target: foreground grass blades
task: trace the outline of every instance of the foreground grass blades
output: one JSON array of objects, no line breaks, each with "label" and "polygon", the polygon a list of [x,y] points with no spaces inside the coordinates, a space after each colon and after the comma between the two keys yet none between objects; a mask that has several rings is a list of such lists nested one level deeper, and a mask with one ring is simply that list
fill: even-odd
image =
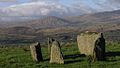
[{"label": "foreground grass blades", "polygon": [[83,55],[80,55],[78,48],[76,44],[70,44],[72,45],[62,46],[62,49],[61,47],[64,56],[65,64],[50,64],[49,61],[48,56],[48,52],[47,47],[42,47],[42,52],[44,61],[39,63],[35,63],[32,59],[29,48],[29,46],[15,47],[6,47],[0,48],[0,68],[91,68],[89,67],[94,68],[119,68],[120,64],[120,44],[107,44],[106,47],[106,52],[107,58],[106,56],[106,61],[98,61],[94,63],[90,63],[88,59],[88,58]]}]

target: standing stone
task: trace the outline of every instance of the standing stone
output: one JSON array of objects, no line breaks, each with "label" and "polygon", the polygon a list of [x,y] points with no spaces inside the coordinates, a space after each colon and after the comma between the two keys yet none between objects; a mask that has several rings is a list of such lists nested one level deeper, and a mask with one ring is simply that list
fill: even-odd
[{"label": "standing stone", "polygon": [[61,50],[59,42],[55,41],[52,43],[51,50],[50,64],[51,63],[65,64],[64,63],[63,56]]},{"label": "standing stone", "polygon": [[34,61],[38,62],[43,61],[43,57],[42,56],[40,43],[36,43],[30,46],[30,48],[32,57]]},{"label": "standing stone", "polygon": [[53,42],[54,41],[56,41],[54,39],[50,38],[48,38],[48,58],[50,58],[51,47]]},{"label": "standing stone", "polygon": [[97,57],[92,59],[96,60],[104,60],[105,58],[105,40],[103,36],[103,33],[101,33],[101,37],[96,40],[95,45],[94,52],[94,56]]},{"label": "standing stone", "polygon": [[102,60],[105,59],[105,40],[103,36],[103,33],[97,33],[93,32],[95,33],[91,32],[92,33],[88,32],[87,33],[83,33],[80,35],[78,35],[77,39],[78,45],[79,51],[80,49],[81,54],[85,54],[85,55],[93,57],[92,58],[91,57],[92,61],[98,60]]}]

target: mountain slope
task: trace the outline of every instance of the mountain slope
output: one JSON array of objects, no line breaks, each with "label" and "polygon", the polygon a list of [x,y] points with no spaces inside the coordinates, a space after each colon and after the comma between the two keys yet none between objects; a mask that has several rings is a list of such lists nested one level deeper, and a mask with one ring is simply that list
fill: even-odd
[{"label": "mountain slope", "polygon": [[47,17],[40,18],[33,20],[19,21],[8,22],[4,22],[0,21],[0,27],[12,27],[21,26],[25,26],[33,28],[45,28],[50,27],[48,28],[53,27],[58,27],[71,25],[71,22],[58,17],[52,16],[45,16]]},{"label": "mountain slope", "polygon": [[119,21],[120,21],[120,10],[116,10],[118,11],[104,12],[96,13],[92,14],[88,14],[80,16],[67,17],[66,19],[74,22],[92,22],[97,23],[108,22],[111,23],[109,22],[114,23],[115,21],[118,23],[120,23],[116,21]]},{"label": "mountain slope", "polygon": [[[42,18],[34,20],[29,20],[21,22],[16,22],[18,21],[14,22],[8,24],[10,25],[7,24],[6,28],[0,28],[0,32],[2,40],[0,41],[2,41],[6,40],[14,43],[14,41],[20,42],[20,41],[24,42],[28,41],[27,42],[33,41],[32,42],[36,41],[40,41],[45,42],[48,37],[53,37],[57,38],[56,37],[63,40],[63,39],[66,40],[65,38],[69,36],[70,39],[68,40],[72,39],[76,40],[76,38],[77,34],[83,31],[83,32],[86,31],[94,31],[109,32],[106,34],[106,38],[112,40],[114,37],[114,41],[115,41],[117,37],[119,41],[119,37],[117,36],[115,36],[113,37],[114,34],[111,33],[111,31],[114,31],[116,34],[117,35],[116,31],[118,31],[119,33],[120,27],[120,12],[118,11],[115,11],[111,12],[105,12],[92,14],[79,16],[75,17],[70,17],[60,18],[52,16],[49,16]],[[5,42],[6,44],[6,41]]]},{"label": "mountain slope", "polygon": [[65,17],[65,19],[76,23],[77,24],[79,24],[77,25],[83,28],[81,29],[91,30],[89,29],[94,30],[102,30],[102,29],[106,31],[107,30],[109,30],[120,29],[120,10],[116,10],[118,11],[106,12],[104,12],[92,14],[85,15],[73,17]]},{"label": "mountain slope", "polygon": [[[59,29],[66,27],[66,30],[68,26],[69,28],[67,29],[71,28],[69,29],[73,28],[72,29],[74,28],[78,30],[79,28],[79,31],[91,30],[92,31],[102,31],[102,30],[106,31],[111,30],[120,29],[120,10],[118,10],[116,11],[108,12],[104,12],[92,14],[83,15],[81,16],[69,17],[61,18],[53,16],[45,16],[47,17],[40,18],[33,20],[28,20],[20,22],[19,21],[9,22],[6,23],[6,27],[10,27],[21,26],[25,26],[39,30],[42,29],[50,29],[61,28]],[[5,23],[2,25],[0,26],[5,26]]]},{"label": "mountain slope", "polygon": [[51,28],[57,27],[70,26],[71,24],[71,22],[63,19],[61,18],[60,18],[53,16],[49,16],[47,17],[46,17],[42,19],[35,20],[31,21],[29,21],[29,25],[34,28],[48,28],[46,27]]}]

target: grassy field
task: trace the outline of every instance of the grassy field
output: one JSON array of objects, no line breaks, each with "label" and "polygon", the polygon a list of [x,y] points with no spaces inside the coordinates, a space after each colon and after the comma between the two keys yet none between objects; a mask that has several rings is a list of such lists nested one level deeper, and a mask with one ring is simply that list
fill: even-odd
[{"label": "grassy field", "polygon": [[88,60],[88,58],[83,55],[80,55],[78,48],[76,44],[70,44],[72,45],[62,46],[62,51],[64,56],[65,64],[51,64],[49,63],[48,54],[47,47],[42,47],[42,52],[44,59],[44,61],[39,63],[33,62],[30,54],[29,46],[15,47],[6,47],[0,48],[0,68],[120,68],[120,44],[107,44],[106,47],[106,52],[107,58],[106,56],[106,61],[98,61],[94,63],[90,63]]}]

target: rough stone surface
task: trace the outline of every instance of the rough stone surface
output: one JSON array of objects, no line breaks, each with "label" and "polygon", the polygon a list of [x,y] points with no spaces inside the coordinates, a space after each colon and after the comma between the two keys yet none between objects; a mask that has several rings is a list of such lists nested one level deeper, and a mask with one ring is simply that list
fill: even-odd
[{"label": "rough stone surface", "polygon": [[65,64],[64,63],[63,56],[61,50],[59,42],[55,41],[52,43],[51,50],[50,64],[51,63]]},{"label": "rough stone surface", "polygon": [[43,57],[42,56],[40,43],[36,43],[30,46],[30,48],[32,57],[34,61],[38,62],[43,61]]},{"label": "rough stone surface", "polygon": [[51,47],[53,42],[54,41],[56,41],[54,39],[50,38],[48,38],[48,58],[50,58]]},{"label": "rough stone surface", "polygon": [[101,33],[83,33],[80,35],[78,35],[77,40],[78,44],[78,48],[79,48],[81,54],[84,54],[88,56],[91,56],[93,61],[98,60],[103,60],[105,57],[105,39],[103,38],[103,34]]}]

